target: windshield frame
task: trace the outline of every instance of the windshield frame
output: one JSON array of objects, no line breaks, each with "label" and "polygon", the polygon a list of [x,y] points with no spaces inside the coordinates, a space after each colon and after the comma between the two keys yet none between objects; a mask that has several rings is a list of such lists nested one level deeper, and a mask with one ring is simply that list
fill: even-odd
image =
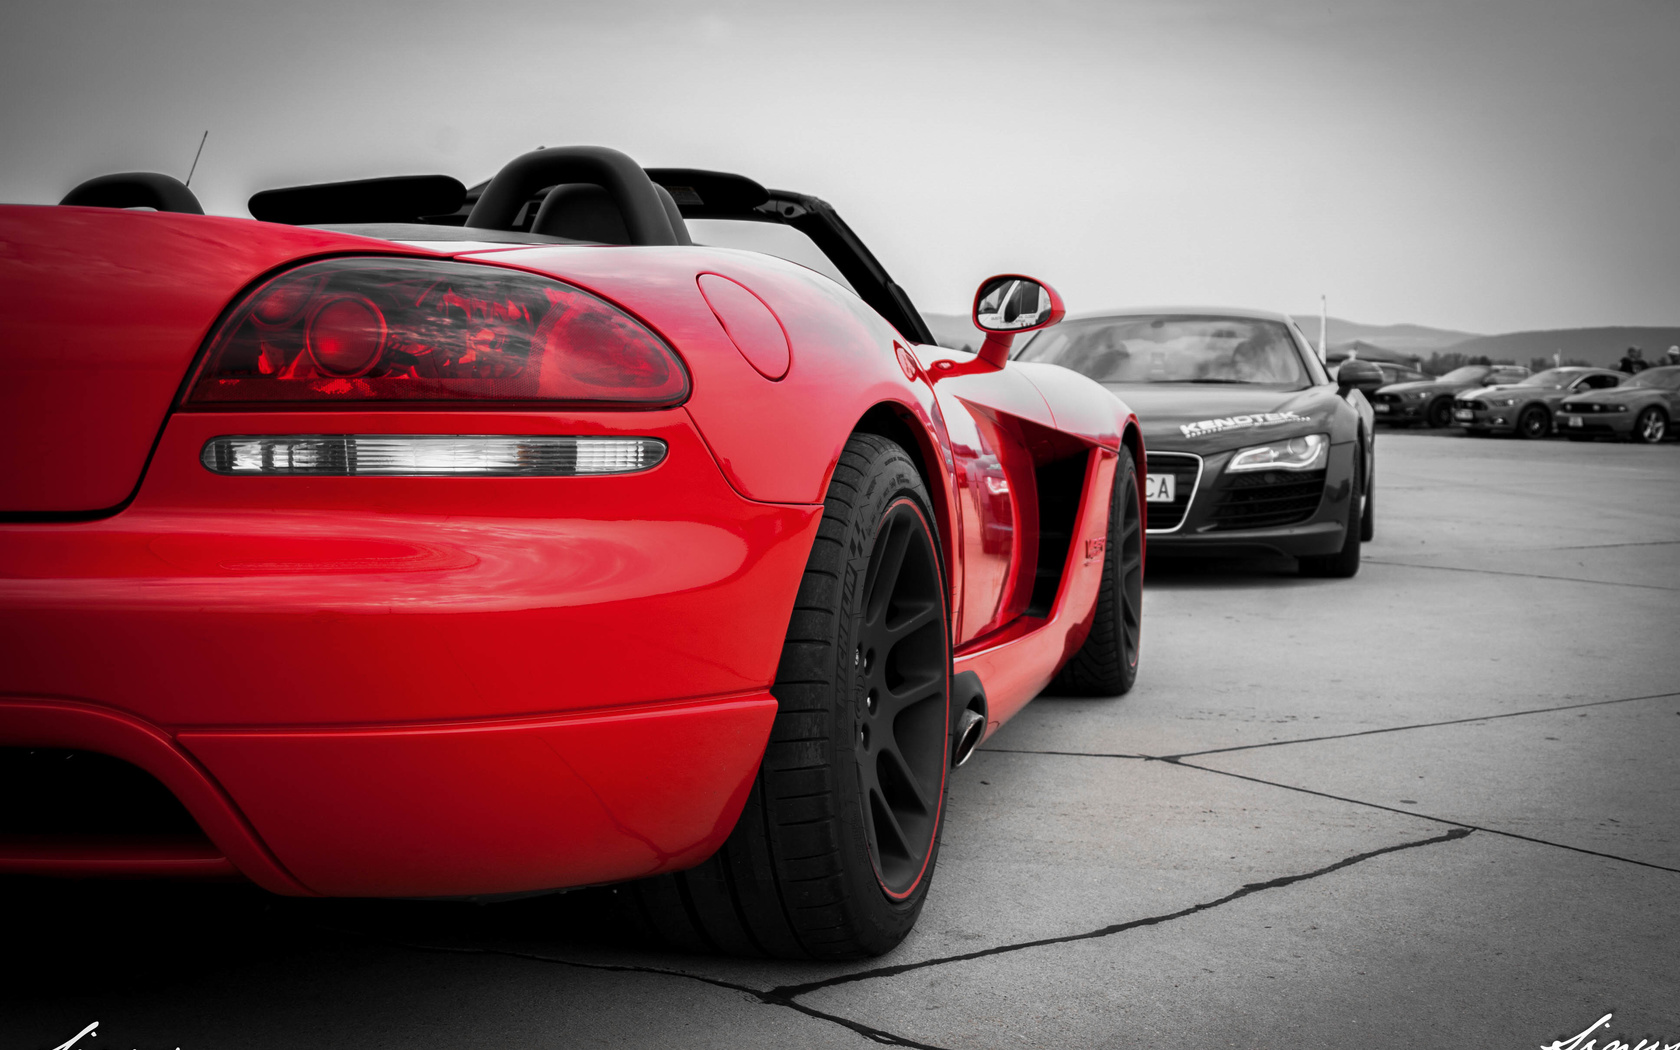
[{"label": "windshield frame", "polygon": [[[1554,388],[1570,388],[1589,373],[1587,369],[1571,366],[1563,366],[1547,369],[1533,373],[1513,385],[1522,386]],[[1543,376],[1552,376],[1558,381],[1536,382]]]},{"label": "windshield frame", "polygon": [[[1449,383],[1470,382],[1481,382],[1492,374],[1494,366],[1488,365],[1463,365],[1432,379],[1433,382]],[[1473,373],[1467,377],[1460,373]]]}]

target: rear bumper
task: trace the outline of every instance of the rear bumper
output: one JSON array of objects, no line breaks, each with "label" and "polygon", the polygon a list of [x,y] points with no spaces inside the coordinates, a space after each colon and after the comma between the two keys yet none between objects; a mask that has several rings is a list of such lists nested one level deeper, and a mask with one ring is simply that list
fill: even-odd
[{"label": "rear bumper", "polygon": [[86,704],[22,699],[0,700],[0,738],[9,746],[78,748],[120,757],[158,778],[186,807],[204,831],[207,843],[0,841],[0,871],[41,874],[216,876],[239,872],[276,893],[345,896],[449,896],[560,888],[633,878],[694,865],[719,848],[740,813],[765,745],[777,705],[766,691],[738,696],[548,718],[358,728],[166,732],[135,717]]},{"label": "rear bumper", "polygon": [[0,747],[50,747],[110,754],[152,774],[189,809],[209,843],[0,841],[0,870],[55,874],[242,874],[278,893],[341,895],[471,895],[557,888],[630,878],[693,865],[715,850],[733,825],[763,750],[776,705],[768,692],[822,507],[747,501],[730,487],[683,410],[613,414],[473,413],[474,433],[636,433],[666,441],[667,459],[644,474],[570,478],[279,478],[214,476],[197,462],[206,439],[226,433],[456,433],[461,416],[426,412],[181,414],[170,419],[135,502],[102,521],[0,524]]}]

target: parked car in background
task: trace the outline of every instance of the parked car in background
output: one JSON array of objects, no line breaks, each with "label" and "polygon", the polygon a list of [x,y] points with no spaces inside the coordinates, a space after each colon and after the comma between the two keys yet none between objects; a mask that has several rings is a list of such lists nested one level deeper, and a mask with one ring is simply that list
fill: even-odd
[{"label": "parked car in background", "polygon": [[[1137,411],[1148,450],[1146,471],[1147,531],[1151,555],[1206,555],[1273,551],[1297,558],[1302,576],[1351,577],[1358,571],[1361,542],[1373,536],[1374,439],[1370,406],[1356,388],[1332,383],[1310,345],[1286,315],[1261,311],[1190,307],[1135,310],[1084,316],[1040,333],[1019,352],[1017,361],[1060,365],[1102,383]],[[1344,379],[1357,370],[1350,361],[1341,369]]]},{"label": "parked car in background", "polygon": [[1649,369],[1629,378],[1616,387],[1577,394],[1563,400],[1557,409],[1558,429],[1573,440],[1588,440],[1599,437],[1612,437],[1655,445],[1673,433],[1672,421],[1680,414],[1680,365]]},{"label": "parked car in background", "polygon": [[1439,377],[1419,381],[1396,383],[1380,389],[1372,396],[1372,407],[1379,422],[1401,425],[1425,424],[1436,429],[1453,425],[1453,398],[1461,392],[1487,386],[1517,383],[1531,374],[1530,368],[1516,365],[1465,365]]},{"label": "parked car in background", "polygon": [[1541,438],[1553,434],[1555,412],[1564,399],[1573,394],[1617,387],[1626,376],[1613,370],[1576,366],[1549,369],[1532,375],[1516,384],[1495,386],[1466,391],[1456,396],[1453,405],[1453,420],[1475,435],[1512,434],[1527,439]]}]

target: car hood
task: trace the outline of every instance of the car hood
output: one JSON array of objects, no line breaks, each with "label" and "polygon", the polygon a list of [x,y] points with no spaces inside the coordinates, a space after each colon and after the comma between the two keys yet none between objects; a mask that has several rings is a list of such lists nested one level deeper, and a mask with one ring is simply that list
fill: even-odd
[{"label": "car hood", "polygon": [[1459,396],[1464,400],[1480,400],[1490,396],[1496,396],[1510,392],[1515,392],[1521,395],[1525,393],[1537,398],[1562,394],[1562,387],[1552,387],[1522,386],[1518,384],[1500,384],[1461,392]]},{"label": "car hood", "polygon": [[1646,387],[1627,387],[1623,386],[1585,392],[1574,394],[1564,400],[1568,402],[1630,402],[1661,393],[1656,388]]},{"label": "car hood", "polygon": [[1138,416],[1147,447],[1212,453],[1246,446],[1269,440],[1331,430],[1331,418],[1340,400],[1334,387],[1324,386],[1289,392],[1257,386],[1176,383],[1120,384],[1108,383],[1107,387],[1129,405]]}]

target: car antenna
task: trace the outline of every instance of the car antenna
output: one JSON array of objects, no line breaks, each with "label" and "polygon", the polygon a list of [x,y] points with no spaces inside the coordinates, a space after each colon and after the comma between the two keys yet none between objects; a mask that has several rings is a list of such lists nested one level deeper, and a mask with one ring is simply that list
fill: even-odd
[{"label": "car antenna", "polygon": [[208,134],[208,129],[206,129],[201,137],[201,141],[193,160],[187,177],[183,185],[190,187],[190,182],[202,153]]}]

